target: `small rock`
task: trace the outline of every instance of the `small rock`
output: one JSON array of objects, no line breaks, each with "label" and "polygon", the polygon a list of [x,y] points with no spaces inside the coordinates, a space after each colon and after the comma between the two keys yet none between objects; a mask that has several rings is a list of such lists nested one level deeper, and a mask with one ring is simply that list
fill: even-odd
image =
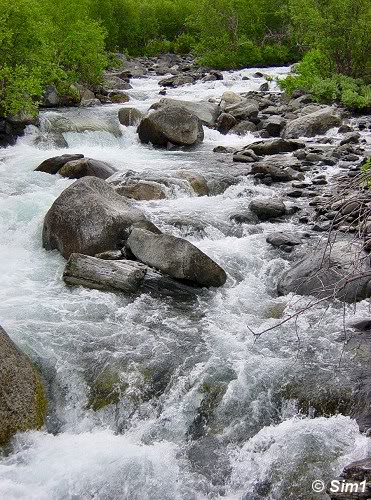
[{"label": "small rock", "polygon": [[237,120],[231,115],[227,113],[222,113],[218,118],[216,125],[217,130],[222,134],[225,135],[237,124]]},{"label": "small rock", "polygon": [[341,146],[347,144],[358,144],[361,136],[360,133],[356,132],[352,132],[347,134],[346,134],[344,138],[341,140],[340,144]]}]

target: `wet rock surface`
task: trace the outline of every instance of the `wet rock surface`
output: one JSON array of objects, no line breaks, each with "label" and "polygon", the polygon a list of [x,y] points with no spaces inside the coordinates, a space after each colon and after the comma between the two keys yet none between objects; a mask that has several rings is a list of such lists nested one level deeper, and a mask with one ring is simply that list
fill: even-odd
[{"label": "wet rock surface", "polygon": [[157,235],[151,232],[141,229],[133,229],[127,241],[127,245],[136,258],[142,262],[163,272],[174,278],[183,280],[203,286],[221,286],[225,284],[227,277],[225,271],[216,263],[188,241],[168,235]]},{"label": "wet rock surface", "polygon": [[46,402],[43,384],[39,373],[27,356],[20,351],[4,330],[0,326],[0,446],[6,445],[16,432],[23,432],[41,428],[44,422],[46,409]]},{"label": "wet rock surface", "polygon": [[200,119],[195,115],[180,106],[167,106],[156,111],[152,111],[145,117],[141,121],[138,128],[138,134],[141,141],[146,144],[150,143],[156,146],[165,147],[170,144],[190,146],[202,142],[204,135],[202,124]]},{"label": "wet rock surface", "polygon": [[43,230],[43,247],[48,250],[58,249],[65,258],[69,258],[72,253],[80,253],[88,255],[93,255],[108,250],[115,250],[122,247],[122,243],[125,238],[125,231],[134,223],[146,219],[143,213],[138,209],[133,207],[130,202],[116,193],[112,187],[103,180],[91,177],[86,177],[77,181],[62,192],[45,216]]},{"label": "wet rock surface", "polygon": [[332,297],[341,299],[347,302],[355,302],[369,297],[371,293],[371,270],[369,258],[360,245],[343,242],[339,242],[310,252],[306,257],[298,262],[282,276],[278,284],[278,291],[282,296],[292,292],[302,295],[313,295],[319,298]]}]

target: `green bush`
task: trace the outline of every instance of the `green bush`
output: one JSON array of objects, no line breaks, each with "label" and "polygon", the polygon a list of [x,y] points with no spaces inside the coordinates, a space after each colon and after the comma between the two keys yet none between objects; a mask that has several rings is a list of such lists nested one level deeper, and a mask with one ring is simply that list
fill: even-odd
[{"label": "green bush", "polygon": [[87,1],[71,0],[59,0],[58,9],[52,0],[18,0],[14,2],[0,0],[0,41],[1,45],[0,58],[0,114],[16,114],[21,111],[35,113],[44,88],[48,84],[64,85],[68,88],[70,84],[79,81],[85,84],[94,84],[99,82],[107,62],[105,54],[105,30],[95,21],[87,17]]},{"label": "green bush", "polygon": [[174,43],[173,48],[174,46],[174,51],[179,54],[187,54],[191,53],[196,43],[196,40],[194,36],[188,33],[183,33],[177,37]]},{"label": "green bush", "polygon": [[312,51],[306,55],[301,63],[297,66],[297,75],[290,75],[285,79],[279,81],[279,85],[287,94],[292,95],[295,90],[301,90],[309,93],[319,102],[323,102],[328,103],[337,102],[348,108],[356,110],[364,110],[371,107],[371,85],[366,85],[362,79],[356,79],[348,76],[337,74],[332,74],[333,67],[330,61],[322,54],[318,51]]},{"label": "green bush", "polygon": [[174,52],[174,44],[171,42],[167,40],[157,40],[155,39],[148,42],[144,49],[144,54],[151,57],[159,55],[163,53],[167,53]]}]

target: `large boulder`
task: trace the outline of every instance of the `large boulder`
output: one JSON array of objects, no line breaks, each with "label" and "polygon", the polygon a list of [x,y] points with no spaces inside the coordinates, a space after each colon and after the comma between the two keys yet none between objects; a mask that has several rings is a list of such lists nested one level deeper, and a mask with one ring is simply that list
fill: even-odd
[{"label": "large boulder", "polygon": [[52,174],[57,174],[58,172],[66,163],[84,158],[84,154],[66,154],[60,156],[49,158],[41,163],[34,171],[38,171],[47,173]]},{"label": "large boulder", "polygon": [[280,279],[278,285],[278,294],[283,295],[293,292],[300,295],[313,295],[319,298],[335,297],[348,302],[352,302],[368,298],[371,292],[371,276],[370,259],[362,250],[358,244],[347,242],[337,242],[324,248],[316,249],[291,267]]},{"label": "large boulder", "polygon": [[249,205],[250,210],[257,216],[259,220],[264,221],[277,218],[286,214],[286,208],[282,200],[277,198],[268,198],[266,199],[256,199],[251,201]]},{"label": "large boulder", "polygon": [[330,128],[338,126],[341,124],[341,119],[338,113],[332,107],[326,107],[326,108],[307,114],[289,122],[284,129],[282,136],[287,139],[293,139],[306,136],[311,137],[317,135],[326,133]]},{"label": "large boulder", "polygon": [[218,117],[221,112],[220,106],[216,104],[206,101],[197,101],[199,102],[173,99],[169,98],[162,98],[159,102],[152,105],[150,109],[159,109],[169,107],[178,107],[180,106],[196,116],[200,119],[203,124],[210,127],[215,125],[216,121]]},{"label": "large boulder", "polygon": [[287,122],[283,117],[275,115],[273,115],[266,119],[263,123],[263,130],[266,130],[269,134],[270,136],[275,137],[279,137],[281,133],[282,129],[283,129]]},{"label": "large boulder", "polygon": [[273,246],[278,248],[285,247],[293,247],[301,244],[302,242],[301,238],[294,233],[286,232],[273,232],[267,236],[266,241]]},{"label": "large boulder", "polygon": [[204,137],[204,133],[201,121],[198,117],[184,108],[173,106],[162,108],[156,111],[151,111],[140,123],[138,130],[139,137],[142,143],[150,143],[156,146],[166,147],[169,143],[177,145],[193,145],[202,142]]},{"label": "large boulder", "polygon": [[186,280],[198,285],[207,287],[224,285],[226,281],[226,274],[224,270],[209,257],[191,243],[186,240],[169,235],[157,234],[141,229],[134,228],[127,241],[127,245],[136,258],[142,262],[163,272],[174,278],[182,280]]},{"label": "large boulder", "polygon": [[106,179],[113,175],[118,170],[105,162],[89,158],[84,158],[68,162],[63,165],[58,172],[61,176],[66,177],[72,179],[78,179],[83,177],[90,176],[97,177],[102,179]]},{"label": "large boulder", "polygon": [[126,230],[134,223],[146,219],[141,211],[133,207],[130,201],[116,193],[114,189],[103,180],[93,177],[85,177],[80,179],[63,191],[54,203],[46,215],[43,228],[43,247],[48,250],[58,249],[64,257],[68,258],[73,253],[80,253],[88,255],[92,255],[109,250],[120,249],[127,237]]},{"label": "large boulder", "polygon": [[11,437],[16,433],[40,428],[44,422],[46,407],[46,402],[43,386],[40,375],[27,356],[20,351],[0,326],[0,446],[6,444]]}]

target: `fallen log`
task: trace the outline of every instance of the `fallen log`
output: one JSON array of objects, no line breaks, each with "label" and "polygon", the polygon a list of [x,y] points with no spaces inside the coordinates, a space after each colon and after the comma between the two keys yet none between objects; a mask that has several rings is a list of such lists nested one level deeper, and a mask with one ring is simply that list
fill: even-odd
[{"label": "fallen log", "polygon": [[101,259],[81,254],[72,253],[66,265],[63,275],[64,281],[69,285],[78,285],[100,290],[118,290],[129,293],[136,292],[142,284],[147,271],[147,267],[135,261],[125,260],[113,261]]}]

